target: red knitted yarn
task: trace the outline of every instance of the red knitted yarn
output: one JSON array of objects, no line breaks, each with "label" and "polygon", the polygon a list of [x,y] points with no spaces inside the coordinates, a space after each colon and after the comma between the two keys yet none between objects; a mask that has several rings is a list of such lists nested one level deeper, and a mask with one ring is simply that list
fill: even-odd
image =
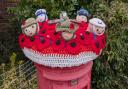
[{"label": "red knitted yarn", "polygon": [[[61,32],[56,32],[56,24],[48,24],[48,22],[39,22],[38,24],[40,29],[38,33],[38,34],[33,37],[27,37],[26,35],[22,34],[20,34],[19,39],[19,43],[21,48],[22,48],[26,47],[45,54],[53,53],[62,54],[79,54],[81,52],[92,51],[97,54],[99,54],[101,49],[103,49],[104,48],[106,43],[106,39],[104,35],[100,36],[98,36],[94,37],[93,33],[86,31],[88,27],[88,23],[84,22],[78,24],[79,27],[75,33],[74,39],[67,41],[64,40],[61,36]],[[70,29],[73,29],[74,27],[74,25],[72,24],[70,24]]]},{"label": "red knitted yarn", "polygon": [[36,38],[35,42],[34,42],[38,50],[39,51],[40,51],[50,46],[50,39],[46,38],[48,37],[42,36],[36,36]]}]

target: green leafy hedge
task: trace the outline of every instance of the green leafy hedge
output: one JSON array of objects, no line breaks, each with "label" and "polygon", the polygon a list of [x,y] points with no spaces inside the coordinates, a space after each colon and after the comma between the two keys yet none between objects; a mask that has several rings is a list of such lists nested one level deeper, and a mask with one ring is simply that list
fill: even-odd
[{"label": "green leafy hedge", "polygon": [[128,69],[127,71],[128,63],[128,2],[124,0],[21,0],[21,1],[17,7],[9,9],[10,14],[11,13],[13,13],[17,16],[13,18],[12,21],[18,21],[17,28],[18,26],[20,31],[20,25],[21,20],[27,18],[31,17],[35,17],[34,12],[39,8],[44,8],[47,10],[49,19],[58,18],[60,11],[67,11],[69,15],[71,18],[75,17],[76,13],[77,10],[81,7],[83,7],[87,9],[93,16],[94,17],[98,17],[102,19],[106,22],[107,26],[106,34],[108,35],[107,44],[106,48],[105,49],[99,58],[97,58],[94,62],[93,70],[92,75],[92,89],[128,89]]}]

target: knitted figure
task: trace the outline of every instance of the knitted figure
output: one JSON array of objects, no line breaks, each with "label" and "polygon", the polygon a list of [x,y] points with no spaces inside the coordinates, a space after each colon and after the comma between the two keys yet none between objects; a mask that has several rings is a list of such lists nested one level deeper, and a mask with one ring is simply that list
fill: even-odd
[{"label": "knitted figure", "polygon": [[37,16],[36,20],[38,21],[36,22],[43,22],[48,20],[48,15],[47,17],[46,10],[44,9],[40,9],[36,11],[35,14]]},{"label": "knitted figure", "polygon": [[[89,25],[87,31],[89,31],[93,33],[94,41],[94,43],[96,46],[93,45],[92,47],[95,52],[101,54],[102,50],[102,46],[104,49],[106,42],[105,40],[104,42],[105,38],[104,34],[106,25],[105,24],[101,19],[97,18],[93,18],[89,20]],[[100,47],[101,47],[101,48],[100,49]]]},{"label": "knitted figure", "polygon": [[75,23],[70,22],[70,21],[69,17],[68,17],[66,12],[62,11],[64,12],[61,12],[60,17],[61,22],[56,24],[56,29],[57,33],[59,31],[63,32],[62,33],[63,40],[64,39],[67,41],[73,39],[75,36],[75,34],[74,34],[77,29],[78,29],[78,25]]},{"label": "knitted figure", "polygon": [[81,9],[77,11],[76,21],[79,22],[83,22],[81,21],[86,22],[88,21],[89,13],[88,11],[83,8],[81,8]]},{"label": "knitted figure", "polygon": [[21,29],[22,27],[22,32],[27,36],[31,37],[35,35],[39,32],[39,27],[35,19],[34,18],[30,18],[28,19],[22,23]]},{"label": "knitted figure", "polygon": [[[83,22],[76,23],[74,19],[71,21],[65,12],[62,12],[59,19],[55,21],[44,21],[43,23],[37,22],[32,17],[32,20],[29,19],[25,21],[26,25],[25,23],[21,26],[24,34],[20,34],[19,39],[19,44],[25,55],[27,57],[34,62],[35,67],[37,68],[38,84],[38,89],[90,89],[91,75],[91,71],[93,63],[92,60],[96,59],[104,48],[106,43],[106,38],[104,34],[105,29],[105,25],[103,21],[99,19],[94,19],[94,18],[89,21],[89,26],[85,19],[79,20]],[[36,29],[32,27],[34,23],[38,25],[34,25],[35,26],[39,25],[39,30],[36,30]],[[29,28],[29,31],[24,29]],[[33,31],[31,34],[31,30]]]},{"label": "knitted figure", "polygon": [[104,34],[106,25],[105,24],[101,19],[97,18],[93,18],[89,20],[89,26],[88,31],[95,33],[93,34],[96,35],[100,36]]}]

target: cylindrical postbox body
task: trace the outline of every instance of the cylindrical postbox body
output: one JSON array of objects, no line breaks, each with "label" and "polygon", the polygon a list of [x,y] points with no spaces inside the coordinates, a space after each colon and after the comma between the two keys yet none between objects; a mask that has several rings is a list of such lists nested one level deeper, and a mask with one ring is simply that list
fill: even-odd
[{"label": "cylindrical postbox body", "polygon": [[38,83],[38,89],[90,89],[91,77],[91,73],[93,62],[91,61],[87,63],[80,66],[67,68],[52,68],[43,66],[35,63],[36,69],[37,69]]}]

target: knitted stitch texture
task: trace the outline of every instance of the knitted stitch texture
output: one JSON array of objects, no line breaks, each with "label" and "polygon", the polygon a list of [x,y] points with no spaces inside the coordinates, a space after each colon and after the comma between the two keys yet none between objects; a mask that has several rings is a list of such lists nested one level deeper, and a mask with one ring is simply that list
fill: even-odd
[{"label": "knitted stitch texture", "polygon": [[68,41],[64,40],[62,36],[61,37],[62,32],[57,32],[56,29],[56,23],[52,24],[48,24],[48,21],[44,22],[38,22],[40,30],[39,30],[38,34],[32,37],[29,37],[24,34],[20,34],[19,39],[19,43],[26,57],[37,63],[47,66],[54,67],[67,67],[78,66],[86,63],[91,60],[93,60],[100,55],[101,50],[105,47],[106,43],[106,38],[104,34],[100,36],[95,36],[94,38],[94,34],[90,32],[87,31],[88,23],[84,22],[80,23],[78,23],[78,27],[79,26],[77,30],[74,34],[75,35],[74,38]]}]

